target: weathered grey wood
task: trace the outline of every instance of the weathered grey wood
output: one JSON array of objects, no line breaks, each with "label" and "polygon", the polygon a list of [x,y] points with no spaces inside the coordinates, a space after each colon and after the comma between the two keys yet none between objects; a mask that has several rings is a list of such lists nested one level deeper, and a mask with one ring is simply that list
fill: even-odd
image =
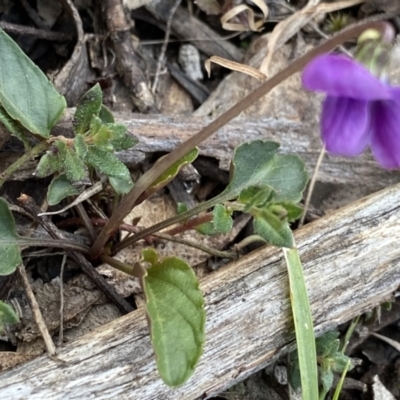
[{"label": "weathered grey wood", "polygon": [[[176,390],[165,387],[157,375],[144,312],[140,310],[114,321],[68,345],[59,352],[59,357],[68,364],[58,364],[44,356],[0,376],[0,392],[3,399],[105,399],[192,399],[208,397],[261,368],[293,344],[294,338],[290,311],[287,274],[280,250],[264,247],[227,266],[202,280],[201,286],[205,294],[207,314],[207,340],[201,361],[195,374],[187,384]],[[400,184],[363,199],[307,226],[295,234],[302,259],[317,333],[331,329],[389,298],[400,284]]]},{"label": "weathered grey wood", "polygon": [[[310,173],[312,173],[321,148],[319,136],[319,127],[305,122],[295,122],[287,120],[270,118],[258,119],[242,120],[231,122],[222,128],[200,146],[200,153],[205,156],[216,158],[223,169],[228,170],[233,151],[238,145],[246,141],[258,139],[274,140],[280,143],[282,153],[298,154],[305,162]],[[116,121],[127,124],[130,132],[139,138],[139,144],[131,150],[123,152],[118,156],[129,165],[133,165],[143,160],[146,154],[157,152],[169,152],[210,122],[210,119],[180,116],[176,117],[170,117],[159,115],[140,115],[116,113]],[[400,171],[392,172],[381,169],[368,153],[359,157],[347,158],[326,156],[319,172],[318,181],[323,182],[349,184],[355,183],[376,190],[391,185],[400,181]],[[68,135],[71,131],[71,121],[74,109],[68,109],[63,119],[53,133]],[[36,163],[27,163],[18,174],[18,179],[25,179],[32,174]],[[0,165],[1,172],[6,167],[3,156]]]},{"label": "weathered grey wood", "polygon": [[[223,40],[221,36],[202,21],[191,15],[188,11],[180,6],[176,11],[171,21],[171,27],[172,33],[184,40],[193,41],[193,45],[209,56],[215,55],[235,61],[240,62],[243,58],[244,52],[227,40]],[[167,23],[174,5],[174,0],[153,0],[144,7],[156,18],[162,22]]]}]

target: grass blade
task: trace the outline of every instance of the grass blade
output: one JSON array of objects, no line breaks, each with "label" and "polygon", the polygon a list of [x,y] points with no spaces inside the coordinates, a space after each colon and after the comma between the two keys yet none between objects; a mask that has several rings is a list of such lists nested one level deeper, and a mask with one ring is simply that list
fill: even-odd
[{"label": "grass blade", "polygon": [[295,328],[298,355],[301,378],[302,394],[303,400],[318,400],[318,376],[316,350],[311,311],[303,274],[302,266],[297,248],[288,249],[283,247],[283,250],[288,270],[290,290],[290,296]]}]

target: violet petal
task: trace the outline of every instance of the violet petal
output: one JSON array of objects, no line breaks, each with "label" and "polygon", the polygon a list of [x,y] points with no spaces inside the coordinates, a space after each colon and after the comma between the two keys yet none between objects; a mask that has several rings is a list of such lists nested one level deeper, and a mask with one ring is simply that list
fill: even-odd
[{"label": "violet petal", "polygon": [[381,166],[387,169],[391,169],[400,168],[400,101],[391,100],[387,101],[372,102],[371,115],[371,132],[372,130],[371,145],[372,153]]},{"label": "violet petal", "polygon": [[321,119],[322,139],[328,152],[339,155],[350,156],[354,156],[360,154],[369,143],[370,136],[369,123],[369,102],[345,98],[328,96],[325,100],[323,106]]},{"label": "violet petal", "polygon": [[323,54],[312,60],[305,68],[302,75],[303,86],[309,90],[320,91],[332,96],[339,96],[362,100],[371,100],[390,99],[389,87],[374,76],[361,64],[345,56],[333,54]]}]

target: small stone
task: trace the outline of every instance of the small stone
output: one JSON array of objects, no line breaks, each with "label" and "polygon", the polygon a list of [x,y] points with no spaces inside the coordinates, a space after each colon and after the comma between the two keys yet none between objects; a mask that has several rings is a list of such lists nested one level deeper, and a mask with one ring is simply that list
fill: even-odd
[{"label": "small stone", "polygon": [[203,78],[203,73],[201,67],[200,53],[196,47],[190,44],[185,44],[180,47],[178,60],[185,74],[190,78],[195,81],[202,80]]}]

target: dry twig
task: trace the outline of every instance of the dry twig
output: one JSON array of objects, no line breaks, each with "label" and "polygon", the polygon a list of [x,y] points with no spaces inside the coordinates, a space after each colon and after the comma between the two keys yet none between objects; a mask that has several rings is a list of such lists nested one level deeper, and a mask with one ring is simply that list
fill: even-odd
[{"label": "dry twig", "polygon": [[36,323],[39,329],[45,343],[48,352],[50,356],[56,356],[56,348],[49,332],[45,323],[37,302],[31,287],[23,264],[17,267],[28,301],[34,317]]}]

